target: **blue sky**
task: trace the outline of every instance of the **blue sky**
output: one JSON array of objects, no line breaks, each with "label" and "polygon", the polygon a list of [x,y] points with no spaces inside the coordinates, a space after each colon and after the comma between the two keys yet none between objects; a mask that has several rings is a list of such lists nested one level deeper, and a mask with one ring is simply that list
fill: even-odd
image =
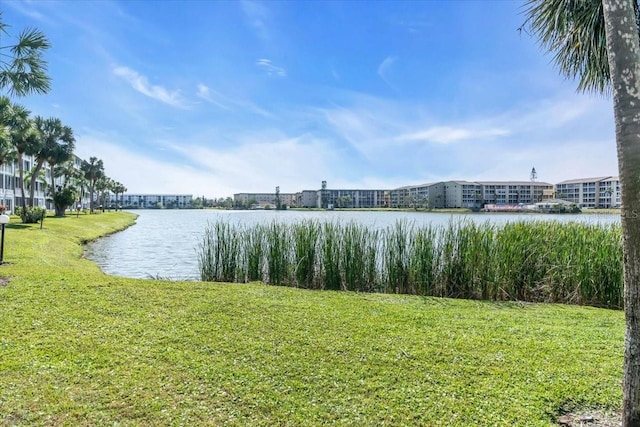
[{"label": "blue sky", "polygon": [[78,156],[102,158],[108,175],[126,185],[130,193],[183,193],[219,198],[238,192],[271,192],[279,185],[283,193],[318,188],[324,179],[330,188],[388,188],[451,179],[482,180],[528,180],[532,166],[536,168],[539,180],[554,183],[567,179],[618,174],[611,98],[575,93],[575,82],[562,78],[532,37],[517,31],[524,19],[522,1],[265,1],[73,1],[3,1],[4,20],[14,35],[28,25],[44,30],[54,46],[46,55],[54,89],[48,94],[15,99],[38,115],[57,117],[75,130]]}]

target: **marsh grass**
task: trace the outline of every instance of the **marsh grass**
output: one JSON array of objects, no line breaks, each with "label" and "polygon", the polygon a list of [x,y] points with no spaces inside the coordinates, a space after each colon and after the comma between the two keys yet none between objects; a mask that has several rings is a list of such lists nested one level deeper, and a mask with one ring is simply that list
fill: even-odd
[{"label": "marsh grass", "polygon": [[[508,223],[502,226],[465,220],[449,222],[446,226],[418,226],[408,221],[400,221],[386,228],[378,230],[353,222],[346,223],[309,221],[291,224],[273,223],[248,227],[221,222],[210,226],[203,238],[200,253],[201,276],[203,280],[224,281],[264,280],[267,284],[293,286],[304,288],[409,294],[474,299],[556,302],[618,308],[622,306],[622,255],[620,226],[539,221]],[[246,271],[240,276],[236,271]]]}]

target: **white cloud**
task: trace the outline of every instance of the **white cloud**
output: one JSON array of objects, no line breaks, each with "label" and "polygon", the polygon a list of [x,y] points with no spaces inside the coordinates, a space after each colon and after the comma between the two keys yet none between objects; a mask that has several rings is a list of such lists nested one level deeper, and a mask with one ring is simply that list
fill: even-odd
[{"label": "white cloud", "polygon": [[172,153],[188,158],[190,165],[171,160],[154,159],[148,154],[141,155],[123,146],[117,137],[90,132],[78,135],[77,155],[84,159],[93,156],[103,159],[106,174],[125,185],[130,193],[171,193],[201,195],[209,197],[226,197],[238,192],[270,192],[278,185],[283,192],[295,192],[304,189],[317,189],[323,179],[329,179],[334,176],[332,168],[343,163],[332,151],[330,144],[326,141],[305,136],[289,138],[276,132],[268,132],[252,135],[238,135],[238,144],[227,148],[209,147],[202,143],[186,146],[183,141],[167,142],[163,153],[157,153],[170,159]]},{"label": "white cloud", "polygon": [[162,86],[150,84],[147,78],[134,70],[124,66],[120,66],[113,69],[113,73],[117,76],[122,78],[126,81],[137,91],[148,97],[172,106],[180,108],[187,108],[188,106],[178,91],[170,91]]},{"label": "white cloud", "polygon": [[197,92],[197,96],[206,100],[210,101],[211,99],[210,90],[206,85],[199,83],[197,86],[198,91]]},{"label": "white cloud", "polygon": [[396,61],[396,58],[392,56],[387,56],[381,63],[378,67],[377,73],[382,80],[390,86],[391,86],[388,77],[391,68]]},{"label": "white cloud", "polygon": [[267,59],[259,59],[256,61],[256,65],[263,70],[270,76],[283,78],[287,76],[287,73],[285,69],[274,65],[271,60]]},{"label": "white cloud", "polygon": [[493,128],[485,129],[456,128],[445,126],[436,126],[425,130],[410,134],[402,135],[398,137],[398,141],[425,141],[446,144],[464,140],[472,140],[481,141],[490,138],[509,135],[509,130]]}]

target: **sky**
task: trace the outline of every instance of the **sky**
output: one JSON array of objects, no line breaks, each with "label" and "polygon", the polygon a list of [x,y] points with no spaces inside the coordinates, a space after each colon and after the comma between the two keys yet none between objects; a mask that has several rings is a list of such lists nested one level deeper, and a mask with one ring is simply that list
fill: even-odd
[{"label": "sky", "polygon": [[37,115],[59,118],[74,130],[77,156],[102,158],[107,176],[126,185],[129,193],[175,193],[219,198],[242,192],[274,192],[277,185],[282,193],[319,189],[323,180],[333,189],[387,189],[446,180],[528,180],[534,166],[540,181],[555,183],[572,178],[618,175],[612,101],[610,96],[576,93],[576,82],[562,77],[533,37],[518,30],[524,21],[524,3],[519,1],[164,1],[3,1],[0,6],[11,37],[3,36],[0,45],[8,45],[26,26],[43,30],[53,46],[45,55],[53,85],[50,93],[13,99]]}]

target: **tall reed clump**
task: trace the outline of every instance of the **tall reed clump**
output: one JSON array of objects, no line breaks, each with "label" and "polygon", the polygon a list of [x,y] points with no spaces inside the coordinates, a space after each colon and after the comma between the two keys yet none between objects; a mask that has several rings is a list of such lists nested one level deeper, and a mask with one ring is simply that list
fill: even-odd
[{"label": "tall reed clump", "polygon": [[357,223],[321,222],[312,220],[292,224],[274,223],[247,227],[221,222],[209,226],[200,246],[199,263],[202,281],[243,281],[262,280],[269,284],[295,286],[302,288],[399,293],[478,299],[538,301],[584,304],[606,307],[621,307],[623,287],[621,233],[620,226],[608,226],[540,221],[507,223],[501,226],[467,220],[451,222],[444,226],[416,226],[408,221],[400,221],[389,227],[376,229]]},{"label": "tall reed clump", "polygon": [[377,271],[376,260],[378,241],[378,231],[372,230],[352,222],[345,225],[338,226],[338,229],[342,237],[342,242],[340,254],[341,276],[341,281],[345,290],[367,292],[371,292],[376,289],[377,279]]},{"label": "tall reed clump", "polygon": [[320,224],[316,221],[304,221],[294,225],[292,233],[294,248],[293,252],[294,275],[297,286],[309,289],[317,288],[319,285],[317,278],[319,273],[318,256],[318,240],[321,229]]},{"label": "tall reed clump", "polygon": [[291,254],[290,235],[291,227],[283,223],[274,222],[263,228],[266,234],[265,238],[267,261],[266,260],[267,269],[266,282],[271,285],[291,285],[293,281],[290,275],[291,271]]},{"label": "tall reed clump", "polygon": [[199,265],[201,273],[201,279],[204,281],[212,281],[233,282],[237,282],[241,259],[241,254],[242,228],[238,226],[232,225],[228,222],[219,221],[211,225],[210,223],[208,226],[200,246]]},{"label": "tall reed clump", "polygon": [[412,248],[412,236],[414,233],[414,225],[405,220],[401,220],[384,230],[383,234],[383,253],[384,259],[382,264],[384,268],[385,291],[392,293],[417,293],[410,278],[410,264]]},{"label": "tall reed clump", "polygon": [[246,273],[245,276],[247,281],[259,281],[264,279],[264,268],[265,246],[264,238],[265,234],[261,225],[249,228],[243,228],[242,231],[244,247],[243,248],[243,259]]},{"label": "tall reed clump", "polygon": [[342,290],[341,275],[341,267],[340,263],[341,259],[340,255],[342,242],[338,224],[329,222],[322,225],[322,235],[321,239],[322,251],[322,255],[320,259],[321,269],[321,275],[324,289],[331,290]]}]

